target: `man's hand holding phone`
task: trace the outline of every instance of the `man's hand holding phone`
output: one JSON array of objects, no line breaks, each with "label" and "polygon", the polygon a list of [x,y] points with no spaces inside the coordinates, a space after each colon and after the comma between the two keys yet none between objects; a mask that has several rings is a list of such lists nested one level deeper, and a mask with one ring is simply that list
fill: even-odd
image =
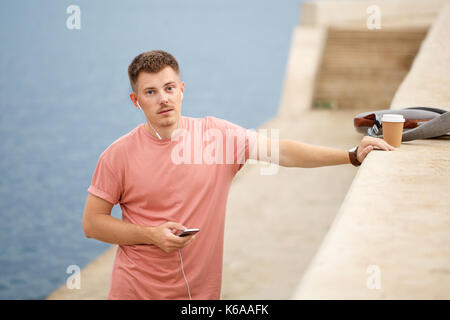
[{"label": "man's hand holding phone", "polygon": [[152,227],[150,233],[151,243],[157,246],[165,252],[170,253],[174,251],[182,248],[186,246],[195,238],[195,234],[200,230],[198,229],[187,229],[182,225],[178,223],[174,222],[167,222],[156,227]]}]

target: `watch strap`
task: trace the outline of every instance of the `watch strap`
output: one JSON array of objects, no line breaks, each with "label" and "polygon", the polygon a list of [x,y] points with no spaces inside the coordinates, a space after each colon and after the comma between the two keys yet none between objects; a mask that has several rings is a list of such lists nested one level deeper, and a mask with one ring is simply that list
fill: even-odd
[{"label": "watch strap", "polygon": [[361,162],[358,161],[357,156],[358,147],[357,147],[348,151],[349,155],[349,158],[352,165],[357,167],[361,165]]}]

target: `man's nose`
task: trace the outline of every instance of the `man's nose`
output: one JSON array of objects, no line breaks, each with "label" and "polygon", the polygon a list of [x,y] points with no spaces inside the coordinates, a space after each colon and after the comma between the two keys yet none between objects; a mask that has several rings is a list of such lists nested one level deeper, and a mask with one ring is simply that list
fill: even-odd
[{"label": "man's nose", "polygon": [[168,102],[168,98],[166,94],[165,93],[161,93],[160,98],[160,104],[167,104]]}]

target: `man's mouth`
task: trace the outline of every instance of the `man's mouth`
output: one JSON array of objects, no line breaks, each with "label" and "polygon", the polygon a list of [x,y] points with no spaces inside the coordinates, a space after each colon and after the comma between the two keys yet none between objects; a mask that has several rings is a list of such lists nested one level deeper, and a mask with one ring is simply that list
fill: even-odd
[{"label": "man's mouth", "polygon": [[167,114],[171,112],[172,111],[174,110],[172,109],[167,109],[160,111],[159,114]]}]

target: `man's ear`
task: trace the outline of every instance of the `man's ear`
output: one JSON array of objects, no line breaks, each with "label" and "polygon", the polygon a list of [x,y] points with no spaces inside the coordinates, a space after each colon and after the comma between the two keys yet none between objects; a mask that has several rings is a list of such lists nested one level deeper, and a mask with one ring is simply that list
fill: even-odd
[{"label": "man's ear", "polygon": [[182,80],[180,83],[181,96],[182,100],[184,95],[185,84]]},{"label": "man's ear", "polygon": [[135,92],[131,92],[129,95],[130,98],[132,102],[135,106],[136,108],[140,109],[138,105],[137,104],[137,94],[136,96]]}]

